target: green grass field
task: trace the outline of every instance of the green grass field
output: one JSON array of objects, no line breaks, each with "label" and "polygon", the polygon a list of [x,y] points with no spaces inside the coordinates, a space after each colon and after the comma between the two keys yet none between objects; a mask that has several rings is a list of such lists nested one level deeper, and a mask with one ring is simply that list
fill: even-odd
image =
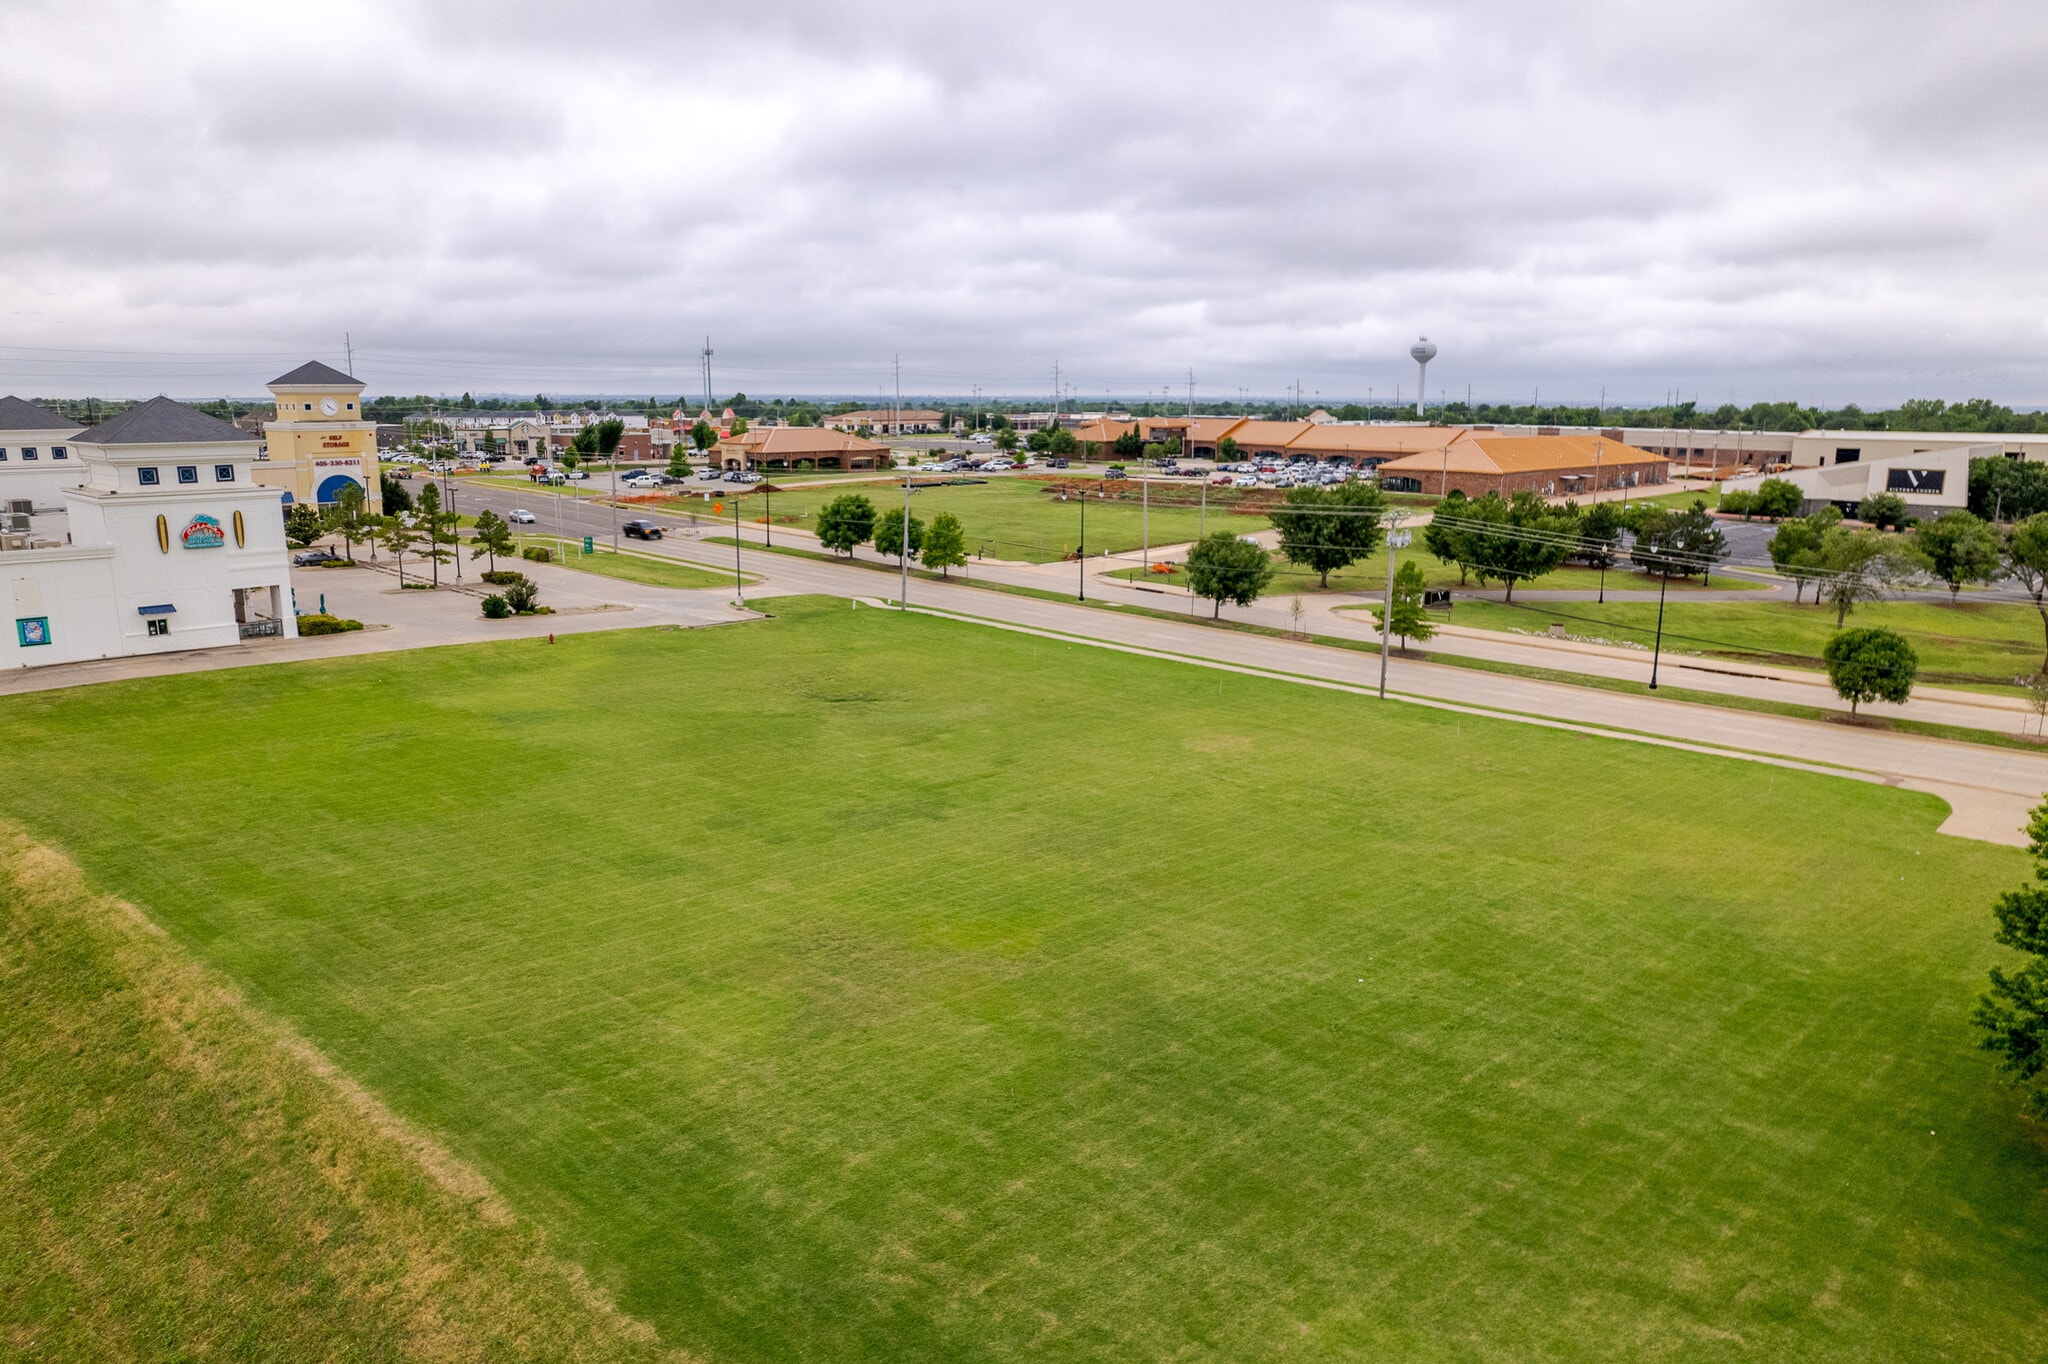
[{"label": "green grass field", "polygon": [[[1994,948],[1989,900],[2027,874],[2023,853],[1936,836],[1940,802],[1896,789],[1395,704],[839,602],[782,600],[775,620],[696,631],[627,631],[196,674],[7,699],[11,763],[0,812],[65,852],[475,1168],[666,1342],[711,1360],[958,1360],[1119,1358],[2033,1360],[2048,1352],[2048,1155],[1966,1021]],[[7,1014],[10,1046],[42,1024]]]},{"label": "green grass field", "polygon": [[[1964,601],[1958,605],[1917,602],[1884,602],[1861,605],[1846,619],[1849,626],[1885,626],[1908,636],[1919,655],[1921,681],[2012,690],[2013,678],[2041,670],[2045,638],[2041,616],[2029,605]],[[1823,648],[1836,629],[1834,609],[1783,602],[1675,602],[1666,608],[1665,647],[1718,656],[1820,668]],[[1564,621],[1570,633],[1649,643],[1655,632],[1657,603],[1609,603],[1573,602],[1506,606],[1498,603],[1459,600],[1452,615],[1456,623],[1481,628],[1544,630],[1552,619]]]},{"label": "green grass field", "polygon": [[[582,554],[580,541],[559,539],[545,535],[524,534],[514,537],[523,546],[531,545],[549,548],[555,556],[553,562],[572,568],[609,577],[649,585],[689,590],[733,587],[734,577],[680,561],[627,551],[615,553],[607,546],[594,547],[589,555]],[[748,584],[759,580],[754,575],[745,575]],[[516,565],[510,559],[503,561],[508,568]]]},{"label": "green grass field", "polygon": [[[912,514],[928,521],[939,511],[950,511],[964,523],[969,555],[985,551],[987,557],[1037,563],[1057,561],[1075,550],[1081,531],[1079,500],[1059,501],[1036,480],[999,479],[983,484],[924,487],[913,494]],[[1270,528],[1265,517],[1225,511],[1231,490],[1214,490],[1206,517],[1198,506],[1171,504],[1162,499],[1199,497],[1200,488],[1188,485],[1154,489],[1156,500],[1149,513],[1149,542],[1158,546],[1196,539],[1204,527],[1252,533]],[[771,504],[775,519],[808,529],[818,507],[849,490],[865,494],[880,510],[901,509],[901,483],[841,489],[804,489],[765,496],[755,489],[742,498],[742,516],[749,519],[766,515]],[[1122,500],[1089,498],[1086,516],[1087,547],[1090,553],[1137,551],[1144,542],[1146,517],[1133,482]],[[702,499],[673,503],[676,512],[702,514]],[[728,513],[730,517],[730,492],[720,492]]]}]

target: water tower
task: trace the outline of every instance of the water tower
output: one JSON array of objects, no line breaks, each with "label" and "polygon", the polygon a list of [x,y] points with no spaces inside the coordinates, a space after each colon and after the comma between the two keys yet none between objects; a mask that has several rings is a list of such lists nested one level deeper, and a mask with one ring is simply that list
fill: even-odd
[{"label": "water tower", "polygon": [[1420,338],[1410,349],[1410,355],[1419,364],[1418,397],[1416,408],[1418,419],[1424,418],[1424,405],[1426,398],[1426,375],[1427,365],[1438,354],[1438,347],[1425,336]]}]

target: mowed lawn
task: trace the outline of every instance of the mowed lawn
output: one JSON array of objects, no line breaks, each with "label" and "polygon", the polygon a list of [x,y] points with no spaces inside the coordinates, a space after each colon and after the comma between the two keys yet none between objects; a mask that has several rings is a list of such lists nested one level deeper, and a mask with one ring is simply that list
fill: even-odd
[{"label": "mowed lawn", "polygon": [[[928,522],[940,511],[952,512],[963,523],[969,555],[1037,563],[1058,561],[1077,549],[1082,533],[1080,498],[1062,501],[1036,479],[996,479],[981,484],[927,485],[912,493],[912,515]],[[1124,481],[1121,495],[1087,498],[1086,545],[1090,555],[1139,550],[1146,541],[1155,546],[1190,542],[1204,531],[1227,529],[1247,535],[1271,528],[1264,516],[1228,512],[1237,495],[1228,489],[1212,489],[1206,515],[1198,504],[1202,488],[1187,481],[1154,484],[1148,518],[1136,481]],[[828,489],[811,488],[765,494],[756,487],[741,498],[741,517],[751,520],[772,513],[778,525],[793,517],[795,524],[810,530],[817,508],[846,493],[866,495],[879,512],[902,511],[902,484],[897,482]],[[675,512],[704,514],[707,504],[699,497],[671,504]],[[731,515],[731,485],[722,485],[713,495]],[[1091,486],[1101,487],[1100,480],[1084,480]]]},{"label": "mowed lawn", "polygon": [[[2043,617],[2029,605],[1972,601],[1966,596],[1960,604],[1896,601],[1861,604],[1845,619],[1847,627],[1882,626],[1902,632],[1916,648],[1922,681],[2011,688],[2014,678],[2040,672],[2044,662]],[[1664,646],[1693,652],[1820,668],[1826,642],[1837,631],[1834,608],[1787,602],[1673,602],[1666,607]],[[1651,643],[1656,631],[1657,603],[1569,602],[1521,605],[1459,600],[1451,614],[1455,623],[1482,628],[1544,630],[1552,620],[1563,621],[1572,633]]]},{"label": "mowed lawn", "polygon": [[1937,836],[1938,801],[1896,789],[1366,699],[916,616],[790,599],[775,620],[694,631],[627,631],[227,671],[6,699],[12,764],[0,811],[61,848],[470,1162],[667,1341],[709,1360],[1341,1359],[2036,1360],[2048,1352],[2048,1155],[1966,1021],[1994,948],[1989,900],[2028,873],[2023,853]]}]

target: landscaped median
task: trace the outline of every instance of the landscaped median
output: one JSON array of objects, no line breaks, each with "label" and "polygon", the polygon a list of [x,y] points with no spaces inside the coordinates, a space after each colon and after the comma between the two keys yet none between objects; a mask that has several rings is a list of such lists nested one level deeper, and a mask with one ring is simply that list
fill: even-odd
[{"label": "landscaped median", "polygon": [[[546,548],[551,563],[624,581],[685,590],[698,590],[734,586],[734,575],[668,557],[624,551],[615,552],[607,546],[594,544],[590,553],[584,553],[580,540],[538,535],[520,535],[515,537],[521,548]],[[748,585],[759,580],[752,575],[745,576]],[[507,567],[517,565],[507,559]]]}]

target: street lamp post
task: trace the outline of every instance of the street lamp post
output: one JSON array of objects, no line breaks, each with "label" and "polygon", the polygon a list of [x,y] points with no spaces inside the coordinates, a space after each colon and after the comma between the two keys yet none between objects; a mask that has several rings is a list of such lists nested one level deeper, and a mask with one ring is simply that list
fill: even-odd
[{"label": "street lamp post", "polygon": [[1658,672],[1661,655],[1661,635],[1664,618],[1665,604],[1665,594],[1668,587],[1669,567],[1667,562],[1660,581],[1659,607],[1653,656],[1653,667],[1649,686],[1652,691],[1658,688]]},{"label": "street lamp post", "polygon": [[901,531],[899,546],[899,610],[907,610],[907,567],[909,551],[910,506],[911,483],[909,470],[906,466],[903,485],[903,505]]},{"label": "street lamp post", "polygon": [[1392,615],[1396,552],[1408,542],[1408,535],[1398,530],[1401,515],[1393,513],[1387,537],[1388,561],[1385,594],[1382,605],[1380,653],[1381,662],[1378,692],[1379,700],[1385,698],[1392,633]]},{"label": "street lamp post", "polygon": [[1077,548],[1077,562],[1078,600],[1085,602],[1085,518],[1086,494],[1085,489],[1080,493],[1080,542]]},{"label": "street lamp post", "polygon": [[735,495],[733,499],[733,509],[735,524],[735,576],[736,604],[744,606],[743,576],[741,570],[741,538],[739,498]]}]

